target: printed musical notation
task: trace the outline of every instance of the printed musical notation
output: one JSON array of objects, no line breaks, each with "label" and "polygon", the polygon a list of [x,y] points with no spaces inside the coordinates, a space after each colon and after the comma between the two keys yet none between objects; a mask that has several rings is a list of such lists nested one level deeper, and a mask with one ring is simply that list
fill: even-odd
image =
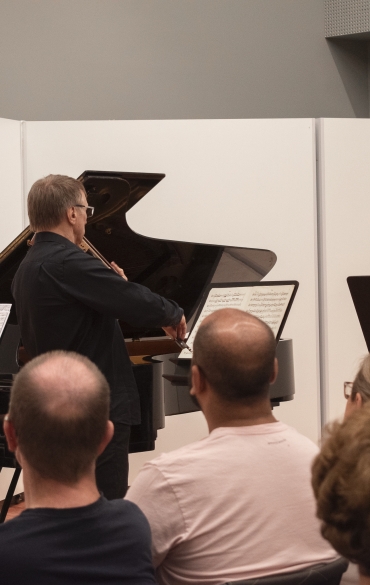
[{"label": "printed musical notation", "polygon": [[[218,309],[227,308],[234,308],[247,311],[256,316],[268,324],[276,337],[283,319],[292,294],[294,290],[294,284],[284,285],[259,286],[220,288],[214,288],[210,290],[209,294],[197,321],[194,326],[187,341],[188,346],[192,349],[195,336],[203,319]],[[186,349],[180,353],[179,358],[192,358],[192,352]]]},{"label": "printed musical notation", "polygon": [[11,308],[11,304],[0,304],[0,339],[1,337],[3,332],[9,316]]},{"label": "printed musical notation", "polygon": [[252,288],[253,292],[249,300],[247,308],[248,312],[258,317],[270,326],[275,336],[276,337],[292,293],[295,285],[284,285],[277,288],[273,287],[258,287]]}]

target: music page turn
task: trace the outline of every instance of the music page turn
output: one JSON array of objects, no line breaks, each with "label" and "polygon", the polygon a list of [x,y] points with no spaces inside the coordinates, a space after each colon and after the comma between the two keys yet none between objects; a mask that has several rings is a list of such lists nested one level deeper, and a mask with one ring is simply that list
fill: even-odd
[{"label": "music page turn", "polygon": [[[276,337],[282,322],[292,294],[294,290],[294,284],[287,284],[283,285],[234,287],[227,288],[217,287],[211,289],[197,321],[194,326],[187,341],[188,347],[192,350],[195,336],[203,319],[218,309],[227,308],[234,308],[249,312],[268,324]],[[192,351],[185,349],[180,353],[179,358],[184,358],[188,359],[192,357]]]}]

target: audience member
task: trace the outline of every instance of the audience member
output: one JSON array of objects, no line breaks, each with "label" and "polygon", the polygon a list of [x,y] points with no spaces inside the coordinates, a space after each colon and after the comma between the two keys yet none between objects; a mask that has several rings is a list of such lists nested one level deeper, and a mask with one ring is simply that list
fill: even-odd
[{"label": "audience member", "polygon": [[210,434],[204,439],[146,463],[127,494],[127,498],[137,504],[148,518],[152,531],[154,563],[160,585],[217,585],[229,581],[290,572],[335,559],[337,553],[321,538],[310,481],[310,467],[318,449],[311,441],[283,423],[277,421],[270,410],[269,385],[276,379],[275,337],[268,326],[248,313],[233,309],[223,309],[207,317],[201,324],[194,343],[191,394],[199,403],[207,422]]},{"label": "audience member", "polygon": [[336,422],[329,428],[320,453],[315,459],[312,469],[312,483],[317,503],[317,516],[322,522],[322,534],[341,555],[359,566],[360,585],[370,585],[370,404],[346,417],[342,424]]},{"label": "audience member", "polygon": [[99,495],[95,480],[95,461],[113,435],[113,424],[108,420],[109,406],[109,386],[104,376],[92,362],[78,354],[56,351],[38,357],[27,364],[16,377],[11,393],[9,413],[4,423],[4,429],[10,450],[14,451],[23,470],[26,510],[18,517],[0,526],[0,567],[2,583],[22,585],[57,585],[108,584],[153,585],[155,582],[151,559],[149,525],[141,511],[131,502],[120,500],[109,501]]},{"label": "audience member", "polygon": [[370,400],[370,354],[367,354],[363,360],[353,383],[349,382],[345,382],[344,387],[344,395],[347,400],[345,413],[345,417],[349,416],[351,413],[360,408]]}]

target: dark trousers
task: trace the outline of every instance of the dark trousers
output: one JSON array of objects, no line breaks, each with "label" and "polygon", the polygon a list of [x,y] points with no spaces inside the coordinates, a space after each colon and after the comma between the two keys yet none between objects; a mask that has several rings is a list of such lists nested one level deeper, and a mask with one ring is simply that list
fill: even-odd
[{"label": "dark trousers", "polygon": [[127,492],[128,484],[128,473],[129,467],[128,456],[130,433],[130,426],[122,423],[114,423],[115,428],[113,438],[101,455],[98,457],[96,465],[96,479],[98,488],[108,500],[123,498]]}]

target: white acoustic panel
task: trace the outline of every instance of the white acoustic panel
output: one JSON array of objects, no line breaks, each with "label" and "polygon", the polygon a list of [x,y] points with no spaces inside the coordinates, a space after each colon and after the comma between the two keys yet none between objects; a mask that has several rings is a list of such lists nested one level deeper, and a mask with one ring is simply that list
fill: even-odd
[{"label": "white acoustic panel", "polygon": [[[22,231],[23,227],[24,200],[22,190],[22,153],[21,130],[22,125],[19,121],[4,119],[0,119],[0,183],[1,187],[0,192],[0,252]],[[0,474],[0,501],[5,498],[14,470],[4,468]],[[23,491],[22,475],[16,489],[15,494],[19,493]]]},{"label": "white acoustic panel", "polygon": [[0,194],[0,252],[23,230],[23,205],[22,182],[21,149],[21,123],[17,121],[4,119],[0,119],[0,183],[1,187]]},{"label": "white acoustic panel", "polygon": [[323,340],[322,347],[324,388],[326,405],[326,421],[343,415],[345,404],[343,393],[343,382],[352,380],[358,368],[360,359],[368,352],[346,281],[348,276],[357,275],[370,275],[370,245],[369,241],[370,207],[370,120],[358,119],[322,119],[319,124],[320,180],[319,190],[321,203],[319,213],[322,229],[321,259],[322,265],[322,300],[323,314],[322,318]]},{"label": "white acoustic panel", "polygon": [[[129,224],[136,232],[155,238],[202,242],[273,250],[277,255],[277,263],[266,280],[297,279],[300,287],[284,332],[285,337],[293,337],[295,361],[296,395],[295,400],[276,409],[276,416],[294,426],[316,441],[319,433],[318,387],[317,297],[316,262],[316,201],[314,121],[310,119],[286,120],[205,120],[62,122],[26,122],[26,191],[36,179],[51,173],[67,174],[76,177],[88,169],[99,170],[165,173],[166,177],[128,213]],[[200,413],[192,417],[192,426],[180,425],[183,445],[205,432]],[[161,433],[161,450],[172,450],[171,439],[167,444],[164,429]]]}]

